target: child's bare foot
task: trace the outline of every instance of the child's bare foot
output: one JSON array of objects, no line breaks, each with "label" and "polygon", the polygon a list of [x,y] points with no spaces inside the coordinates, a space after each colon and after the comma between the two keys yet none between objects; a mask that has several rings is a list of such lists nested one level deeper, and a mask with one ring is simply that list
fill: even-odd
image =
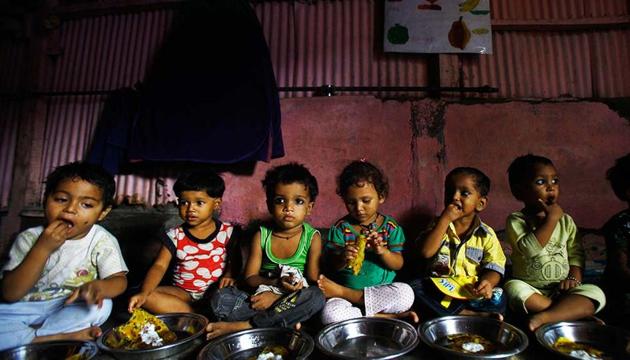
[{"label": "child's bare foot", "polygon": [[335,282],[329,279],[323,275],[320,275],[317,282],[318,286],[325,296],[327,298],[338,297],[342,297],[343,293],[343,287]]},{"label": "child's bare foot", "polygon": [[374,317],[389,318],[391,318],[405,320],[405,319],[413,323],[418,323],[419,321],[419,317],[415,311],[409,311],[398,313],[379,313],[374,315]]},{"label": "child's bare foot", "polygon": [[502,314],[495,312],[477,312],[472,310],[464,309],[459,313],[460,315],[471,316],[489,317],[501,321],[503,321],[504,318]]},{"label": "child's bare foot", "polygon": [[545,312],[540,312],[530,317],[530,319],[528,325],[529,330],[533,332],[535,331],[541,326],[549,322],[550,322],[547,318]]},{"label": "child's bare foot", "polygon": [[91,341],[95,339],[102,334],[102,330],[97,326],[94,326],[83,329],[74,332],[49,335],[36,337],[33,339],[33,343],[58,340],[80,340]]},{"label": "child's bare foot", "polygon": [[208,340],[227,334],[235,332],[252,328],[251,324],[247,321],[237,321],[235,322],[221,322],[209,323],[206,328],[207,336],[206,335],[207,340]]}]

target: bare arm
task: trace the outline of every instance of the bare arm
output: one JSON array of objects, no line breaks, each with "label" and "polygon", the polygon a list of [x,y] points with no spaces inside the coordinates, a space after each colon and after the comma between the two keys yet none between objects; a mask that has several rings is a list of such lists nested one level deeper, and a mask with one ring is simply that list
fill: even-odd
[{"label": "bare arm", "polygon": [[481,296],[488,299],[492,296],[492,292],[493,288],[497,286],[501,279],[501,275],[497,272],[493,270],[485,270],[480,277],[479,280],[475,285],[472,292],[476,295]]},{"label": "bare arm", "polygon": [[373,231],[368,234],[367,246],[373,249],[374,253],[379,256],[385,267],[392,270],[398,270],[402,268],[404,261],[402,254],[398,252],[393,252],[385,246],[383,239],[381,235],[375,231]]},{"label": "bare arm", "polygon": [[49,256],[65,242],[67,238],[68,228],[66,224],[61,221],[54,221],[46,227],[33,246],[20,264],[14,269],[5,273],[2,282],[2,293],[5,301],[10,302],[21,300],[35,284],[40,277]]},{"label": "bare arm", "polygon": [[395,270],[400,270],[404,263],[403,255],[399,252],[393,252],[388,249],[380,255],[381,260],[388,269]]},{"label": "bare arm", "polygon": [[172,256],[170,252],[166,246],[162,245],[157,257],[147,274],[143,282],[140,292],[132,296],[129,300],[128,307],[128,311],[131,312],[136,308],[141,307],[145,303],[148,296],[157,288],[169,266]]},{"label": "bare arm", "polygon": [[260,230],[254,236],[252,242],[250,251],[245,270],[245,281],[248,286],[255,288],[262,284],[279,286],[279,283],[278,279],[269,279],[259,275],[260,270],[262,263],[262,249],[261,245]]},{"label": "bare arm", "polygon": [[307,281],[315,283],[319,276],[320,272],[320,268],[319,266],[321,257],[322,247],[322,242],[320,233],[315,233],[312,238],[305,270],[306,274]]},{"label": "bare arm", "polygon": [[105,279],[91,281],[82,285],[78,288],[74,290],[72,294],[68,298],[65,303],[69,304],[75,301],[76,299],[81,298],[85,300],[87,304],[96,304],[100,307],[104,299],[110,299],[119,295],[125,291],[127,284],[126,274],[123,271],[110,276]]},{"label": "bare arm", "polygon": [[567,278],[559,282],[558,287],[560,290],[565,291],[575,287],[581,285],[583,277],[582,274],[582,269],[578,266],[571,265],[569,271]]},{"label": "bare arm", "polygon": [[171,253],[166,246],[162,245],[157,257],[153,264],[147,273],[142,285],[141,289],[141,293],[150,294],[159,284],[162,280],[164,275],[169,267],[172,257]]},{"label": "bare arm", "polygon": [[425,238],[417,242],[418,249],[421,256],[426,259],[433,257],[439,250],[443,237],[447,230],[450,223],[458,218],[462,216],[462,210],[457,206],[453,204],[449,204],[443,211],[435,225],[429,232]]}]

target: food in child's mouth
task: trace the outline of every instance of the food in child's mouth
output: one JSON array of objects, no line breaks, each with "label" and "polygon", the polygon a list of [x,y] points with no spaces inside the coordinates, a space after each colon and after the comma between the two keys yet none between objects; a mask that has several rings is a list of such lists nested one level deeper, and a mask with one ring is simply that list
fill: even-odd
[{"label": "food in child's mouth", "polygon": [[173,331],[169,330],[167,325],[161,320],[155,316],[141,309],[135,309],[132,314],[131,318],[124,324],[114,328],[112,336],[107,338],[105,342],[109,346],[115,349],[133,350],[154,348],[175,342],[177,340],[177,336]]},{"label": "food in child's mouth", "polygon": [[592,346],[582,343],[575,342],[565,337],[559,337],[552,346],[559,351],[572,357],[579,359],[587,360],[606,359],[604,352]]}]

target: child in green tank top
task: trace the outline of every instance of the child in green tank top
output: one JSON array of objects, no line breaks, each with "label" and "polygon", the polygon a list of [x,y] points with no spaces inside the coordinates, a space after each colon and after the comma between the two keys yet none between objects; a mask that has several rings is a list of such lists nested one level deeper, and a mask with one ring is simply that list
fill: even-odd
[{"label": "child in green tank top", "polygon": [[311,213],[318,190],[316,178],[301,164],[291,163],[270,169],[262,182],[266,192],[267,206],[273,220],[270,225],[260,227],[253,238],[245,269],[245,281],[247,286],[257,290],[253,295],[233,287],[220,289],[212,299],[212,309],[215,316],[221,321],[211,323],[206,327],[208,340],[225,334],[256,327],[293,327],[308,319],[324,307],[325,300],[322,291],[316,286],[309,286],[309,282],[315,283],[319,275],[319,263],[322,245],[320,233],[304,220]]}]

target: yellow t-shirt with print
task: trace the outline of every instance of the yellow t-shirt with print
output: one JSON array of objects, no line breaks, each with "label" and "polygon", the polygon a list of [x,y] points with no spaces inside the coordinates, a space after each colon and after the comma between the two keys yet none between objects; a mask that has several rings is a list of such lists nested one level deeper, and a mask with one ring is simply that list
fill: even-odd
[{"label": "yellow t-shirt with print", "polygon": [[483,270],[492,270],[504,276],[506,259],[498,239],[493,229],[476,217],[473,224],[473,230],[467,233],[470,234],[467,239],[460,239],[456,233],[454,225],[451,222],[445,234],[444,234],[438,251],[431,260],[428,268],[429,276],[434,277],[463,276],[471,277],[480,275]]}]

